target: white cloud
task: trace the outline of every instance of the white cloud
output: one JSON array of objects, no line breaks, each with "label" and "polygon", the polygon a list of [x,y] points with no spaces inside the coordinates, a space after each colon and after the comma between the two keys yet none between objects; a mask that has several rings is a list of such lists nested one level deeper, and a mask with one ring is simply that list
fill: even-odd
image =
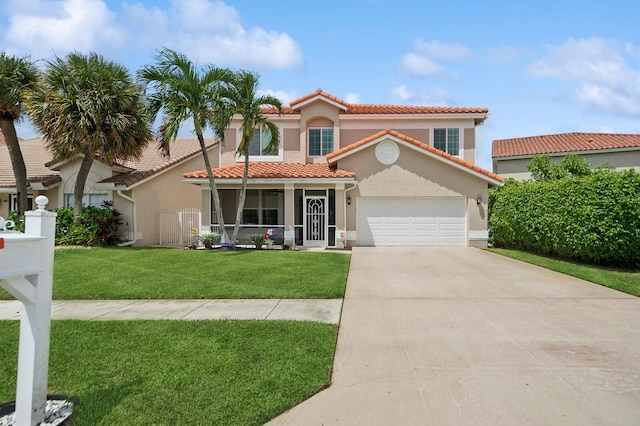
[{"label": "white cloud", "polygon": [[615,42],[594,37],[589,39],[569,40],[563,44],[556,46],[552,45],[546,46],[547,53],[544,58],[530,65],[528,69],[530,74],[535,77],[553,78],[567,81],[577,86],[574,98],[583,107],[609,113],[636,116],[640,114],[640,69],[633,69],[630,65],[628,58],[637,55],[638,48],[629,43],[622,46]]},{"label": "white cloud", "polygon": [[96,46],[114,44],[119,45],[125,41],[123,28],[119,26],[115,14],[107,8],[103,0],[69,0],[50,2],[33,0],[26,2],[25,8],[9,8],[9,12],[14,12],[9,18],[9,24],[3,42],[9,51],[20,53],[28,53],[34,56],[43,57],[51,57],[53,53],[61,55],[74,50],[83,51],[94,50]]},{"label": "white cloud", "polygon": [[457,75],[455,72],[450,72],[443,66],[441,62],[448,62],[466,60],[472,56],[471,51],[465,46],[459,43],[448,44],[444,44],[438,41],[426,42],[419,39],[414,42],[414,47],[413,52],[408,53],[401,59],[400,68],[402,72],[415,77],[429,77],[433,76],[438,77],[443,76],[456,79]]},{"label": "white cloud", "polygon": [[471,51],[465,46],[459,43],[444,44],[436,40],[431,42],[425,42],[419,39],[414,42],[414,48],[417,53],[425,56],[440,60],[448,61],[452,61],[468,59],[472,56]]},{"label": "white cloud", "polygon": [[392,89],[389,96],[391,103],[397,104],[414,105],[448,106],[451,97],[450,92],[443,88],[439,87],[435,87],[416,93],[408,89],[406,85],[402,85]]},{"label": "white cloud", "polygon": [[359,94],[351,92],[348,92],[344,100],[348,103],[354,104],[358,104],[361,103],[360,99]]},{"label": "white cloud", "polygon": [[266,95],[270,95],[275,97],[281,100],[283,106],[289,106],[290,102],[300,97],[294,92],[289,92],[278,90],[266,89],[268,90],[258,90],[257,93],[258,96]]},{"label": "white cloud", "polygon": [[303,55],[297,43],[287,34],[256,27],[244,29],[238,11],[220,0],[173,0],[166,10],[156,6],[122,2],[120,10],[111,10],[104,0],[12,0],[4,10],[8,15],[9,26],[2,41],[5,50],[12,53],[20,53],[49,58],[54,54],[61,55],[73,50],[128,54],[165,47],[174,49],[201,63],[213,63],[220,66],[283,69],[303,67],[304,61]]}]

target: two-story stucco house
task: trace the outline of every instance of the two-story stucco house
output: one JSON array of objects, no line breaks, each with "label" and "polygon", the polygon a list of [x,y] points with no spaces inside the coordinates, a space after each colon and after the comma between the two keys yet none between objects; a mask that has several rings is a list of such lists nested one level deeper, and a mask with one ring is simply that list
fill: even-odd
[{"label": "two-story stucco house", "polygon": [[584,133],[575,132],[559,134],[533,136],[508,139],[494,140],[492,144],[493,171],[503,177],[519,180],[527,180],[531,178],[531,174],[527,168],[528,163],[537,155],[549,156],[552,163],[559,163],[566,155],[571,153],[577,155],[586,161],[592,168],[607,165],[617,170],[622,170],[632,168],[640,172],[640,134]]},{"label": "two-story stucco house", "polygon": [[[317,247],[424,245],[487,246],[487,191],[489,186],[499,185],[503,178],[475,165],[476,128],[486,120],[489,110],[481,108],[350,104],[319,89],[313,93],[291,102],[280,117],[275,110],[264,109],[265,115],[280,128],[281,143],[277,153],[266,155],[263,149],[267,143],[263,132],[256,131],[251,145],[248,187],[240,243],[251,235],[263,234],[273,228],[278,242]],[[219,149],[214,175],[221,199],[228,236],[234,223],[243,169],[243,159],[235,155],[240,139],[240,117],[236,117],[225,135],[226,144]],[[204,169],[184,174],[184,182],[202,186],[203,230],[215,225],[209,186]]]}]

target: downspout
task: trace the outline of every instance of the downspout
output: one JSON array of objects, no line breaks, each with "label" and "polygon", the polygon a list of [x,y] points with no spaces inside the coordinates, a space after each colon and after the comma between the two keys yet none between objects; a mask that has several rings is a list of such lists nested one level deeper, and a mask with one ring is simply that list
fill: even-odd
[{"label": "downspout", "polygon": [[351,188],[347,189],[345,189],[344,194],[343,207],[344,205],[344,226],[345,230],[344,247],[347,248],[347,240],[348,242],[347,235],[347,210],[348,206],[347,201],[347,192],[352,190],[356,188],[357,184],[357,182],[355,182]]},{"label": "downspout", "polygon": [[137,239],[136,224],[136,205],[135,200],[130,197],[123,194],[121,189],[116,191],[119,196],[128,201],[132,204],[132,218],[131,218],[133,233],[133,241],[127,241],[117,245],[120,247],[130,246],[136,243]]}]

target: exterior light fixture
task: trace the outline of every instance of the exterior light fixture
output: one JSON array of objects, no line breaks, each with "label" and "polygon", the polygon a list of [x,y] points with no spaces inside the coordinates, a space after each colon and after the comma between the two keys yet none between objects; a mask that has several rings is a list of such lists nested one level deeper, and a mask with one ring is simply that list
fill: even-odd
[{"label": "exterior light fixture", "polygon": [[349,195],[347,198],[347,204],[350,205],[351,205],[351,198]]},{"label": "exterior light fixture", "polygon": [[482,203],[482,195],[478,194],[476,198],[476,202],[478,206],[479,205]]}]

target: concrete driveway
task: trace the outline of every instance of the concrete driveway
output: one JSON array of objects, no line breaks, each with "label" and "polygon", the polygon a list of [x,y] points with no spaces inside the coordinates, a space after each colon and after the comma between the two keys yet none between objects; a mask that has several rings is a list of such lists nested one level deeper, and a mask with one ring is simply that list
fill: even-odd
[{"label": "concrete driveway", "polygon": [[340,328],[331,386],[273,421],[271,425],[578,425],[640,425],[640,299],[593,284],[473,248],[354,248]]}]

